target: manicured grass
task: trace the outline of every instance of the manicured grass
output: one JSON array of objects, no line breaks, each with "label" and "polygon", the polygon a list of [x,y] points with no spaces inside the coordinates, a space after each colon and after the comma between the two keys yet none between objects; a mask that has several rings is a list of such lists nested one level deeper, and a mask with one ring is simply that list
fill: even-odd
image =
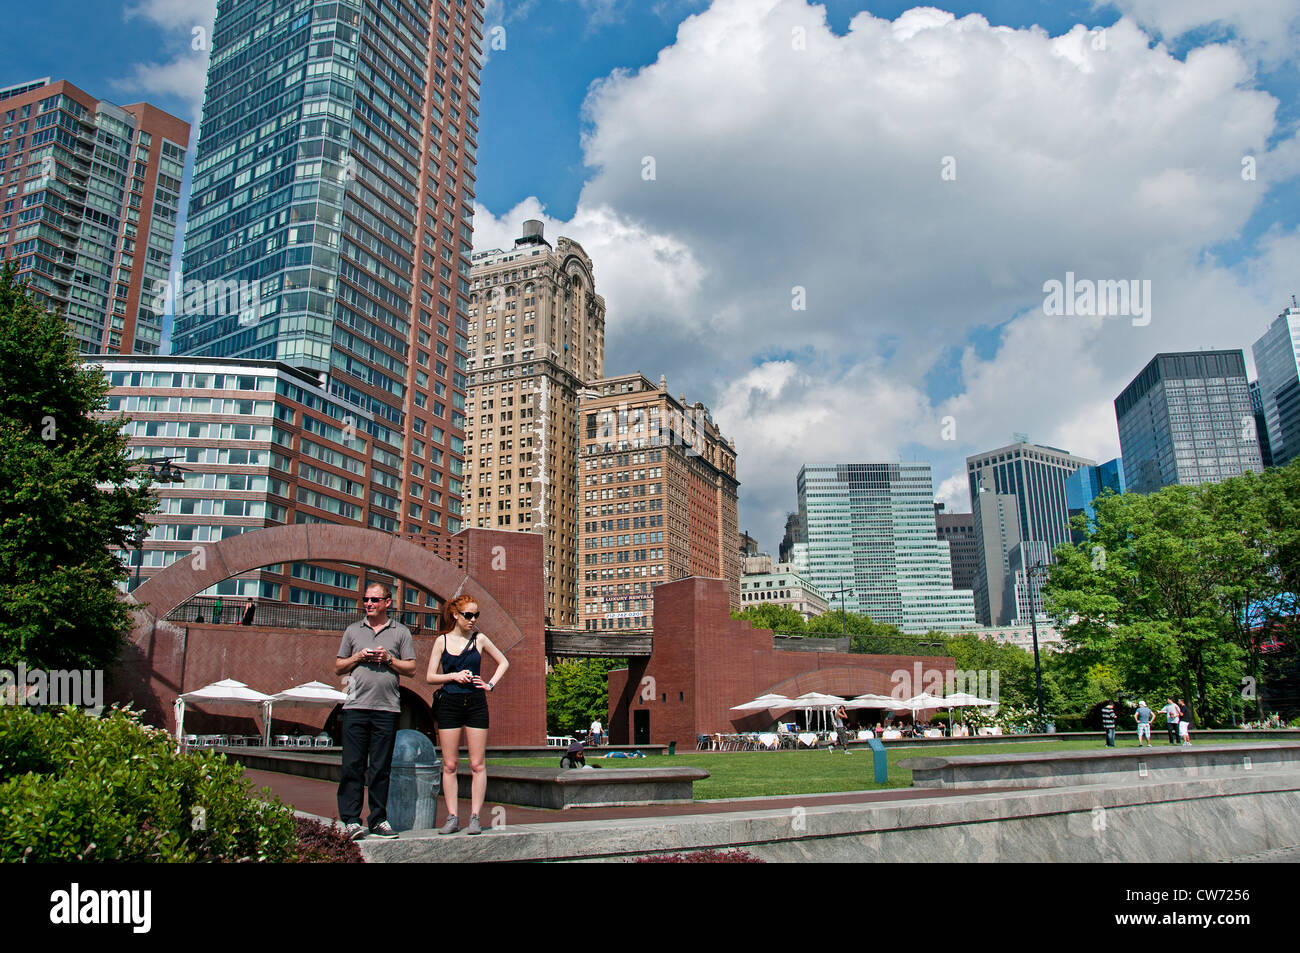
[{"label": "manicured grass", "polygon": [[[680,752],[675,756],[650,756],[639,759],[605,759],[589,756],[589,762],[602,770],[647,767],[697,767],[710,772],[710,777],[694,785],[695,800],[822,793],[911,787],[911,770],[899,767],[899,761],[932,755],[958,755],[1026,753],[1043,751],[1104,750],[1101,741],[1073,740],[967,745],[885,746],[890,781],[884,785],[875,784],[871,748],[854,748],[852,756],[841,751],[809,750],[762,752]],[[521,758],[488,760],[489,773],[492,765],[546,766],[559,764],[559,751],[554,759]],[[1117,739],[1118,748],[1137,748],[1135,739]]]}]

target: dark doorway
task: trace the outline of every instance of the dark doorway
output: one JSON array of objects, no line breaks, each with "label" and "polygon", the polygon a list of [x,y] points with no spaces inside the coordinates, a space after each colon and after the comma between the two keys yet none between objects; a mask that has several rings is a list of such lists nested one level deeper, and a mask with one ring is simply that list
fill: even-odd
[{"label": "dark doorway", "polygon": [[648,745],[650,741],[650,713],[648,709],[635,709],[633,713],[633,745]]}]

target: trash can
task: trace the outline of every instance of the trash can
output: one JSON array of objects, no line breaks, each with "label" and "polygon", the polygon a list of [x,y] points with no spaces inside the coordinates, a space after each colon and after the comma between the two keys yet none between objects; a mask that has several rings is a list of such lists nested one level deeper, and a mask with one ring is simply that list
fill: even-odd
[{"label": "trash can", "polygon": [[1055,722],[1050,720],[1046,722],[1046,733],[1056,733],[1056,727]]},{"label": "trash can", "polygon": [[387,819],[395,831],[431,829],[436,826],[437,798],[440,790],[441,766],[434,743],[421,732],[403,729],[397,732],[391,767],[389,792],[387,806]]},{"label": "trash can", "polygon": [[888,779],[886,750],[880,739],[872,738],[867,740],[873,754],[874,778],[877,784],[886,784]]},{"label": "trash can", "polygon": [[674,756],[675,754],[676,741],[670,741],[667,754],[670,756]]}]

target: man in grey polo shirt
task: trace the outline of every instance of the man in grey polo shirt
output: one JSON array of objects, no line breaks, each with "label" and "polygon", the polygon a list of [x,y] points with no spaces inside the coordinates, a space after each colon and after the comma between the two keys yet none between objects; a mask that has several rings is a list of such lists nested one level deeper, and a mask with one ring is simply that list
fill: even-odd
[{"label": "man in grey polo shirt", "polygon": [[382,837],[397,837],[386,817],[386,800],[400,708],[398,676],[414,674],[417,664],[410,630],[387,617],[392,593],[386,585],[372,584],[366,587],[363,605],[367,617],[349,626],[343,636],[335,666],[337,675],[351,674],[347,698],[343,704],[343,772],[337,795],[339,818],[345,823],[345,835],[356,840],[367,832],[359,821],[368,760],[370,773],[368,822],[370,833]]}]

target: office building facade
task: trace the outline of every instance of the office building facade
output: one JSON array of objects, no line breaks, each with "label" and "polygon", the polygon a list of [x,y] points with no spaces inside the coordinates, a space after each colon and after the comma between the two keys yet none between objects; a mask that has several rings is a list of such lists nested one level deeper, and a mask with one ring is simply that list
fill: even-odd
[{"label": "office building facade", "polygon": [[471,526],[539,533],[544,536],[546,618],[557,627],[575,627],[578,614],[578,400],[584,385],[604,377],[605,300],[595,292],[593,263],[578,243],[560,236],[554,249],[544,237],[541,221],[528,221],[512,249],[484,251],[474,254],[468,318],[468,425],[466,443],[466,519]]},{"label": "office building facade", "polygon": [[1166,353],[1156,355],[1114,401],[1127,487],[1130,492],[1151,493],[1171,484],[1196,485],[1215,482],[1250,471],[1262,472],[1262,460],[1256,434],[1243,353],[1239,350]]},{"label": "office building facade", "polygon": [[173,352],[226,359],[274,360],[317,373],[331,399],[400,433],[405,467],[393,509],[375,509],[367,517],[372,528],[402,533],[455,532],[461,528],[463,439],[467,382],[465,363],[482,15],[482,1],[301,0],[291,5],[225,0],[218,5],[186,232],[183,274],[172,279],[185,292],[176,307]]},{"label": "office building facade", "polygon": [[952,567],[953,589],[973,590],[975,576],[978,566],[978,549],[974,513],[943,513],[943,504],[935,504],[936,538],[948,542]]},{"label": "office building facade", "polygon": [[1067,478],[1081,467],[1097,465],[1095,461],[1058,449],[1024,441],[966,458],[978,550],[974,589],[975,610],[981,625],[1005,625],[1016,609],[1007,599],[1010,552],[1021,542],[1038,541],[1047,544],[1048,553],[1071,539],[1065,485]]},{"label": "office building facade", "polygon": [[1286,308],[1254,344],[1252,350],[1258,377],[1259,400],[1266,431],[1260,434],[1261,443],[1267,440],[1271,458],[1264,465],[1283,466],[1300,455],[1300,307]]},{"label": "office building facade", "polygon": [[756,605],[771,604],[787,607],[799,613],[805,621],[829,611],[829,603],[825,595],[793,565],[788,563],[773,564],[769,555],[755,555],[744,560],[740,584],[741,609]]},{"label": "office building facade", "polygon": [[799,470],[797,485],[801,529],[808,542],[793,546],[800,571],[830,599],[831,609],[845,608],[909,632],[969,629],[975,622],[971,593],[953,590],[949,543],[937,539],[931,470],[929,463],[887,463],[883,464],[809,464]]},{"label": "office building facade", "polygon": [[0,89],[0,259],[11,260],[37,302],[64,317],[81,353],[158,353],[162,341],[166,284],[172,259],[190,124],[150,105],[139,103],[120,107],[94,97],[67,82],[45,79]]},{"label": "office building facade", "polygon": [[[1065,486],[1068,514],[1071,521],[1077,516],[1084,516],[1090,524],[1095,518],[1094,500],[1105,492],[1120,494],[1126,491],[1122,458],[1116,458],[1099,465],[1082,467],[1067,478]],[[1071,525],[1071,540],[1077,543],[1083,540],[1084,534]]]},{"label": "office building facade", "polygon": [[654,589],[663,582],[696,575],[726,581],[733,608],[739,608],[740,559],[735,445],[721,433],[702,403],[672,398],[662,375],[658,387],[639,373],[594,381],[580,401],[579,523],[580,627],[586,630],[641,629],[653,625]]}]

